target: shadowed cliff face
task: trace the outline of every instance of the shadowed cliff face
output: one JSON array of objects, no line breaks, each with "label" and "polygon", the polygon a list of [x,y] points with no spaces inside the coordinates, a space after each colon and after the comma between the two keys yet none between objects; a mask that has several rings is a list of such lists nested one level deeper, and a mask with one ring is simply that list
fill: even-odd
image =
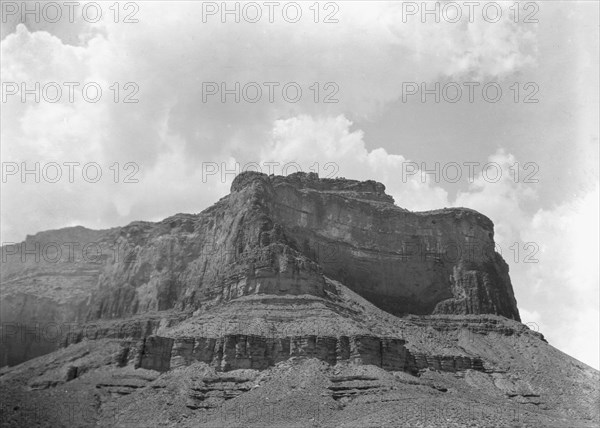
[{"label": "shadowed cliff face", "polygon": [[[174,310],[198,314],[243,296],[294,296],[307,295],[328,299],[327,277],[339,281],[380,308],[394,315],[415,314],[494,314],[520,320],[506,264],[494,250],[493,224],[487,217],[468,209],[452,209],[415,213],[396,207],[382,184],[341,179],[320,179],[314,174],[297,173],[286,177],[247,172],[236,177],[231,187],[231,193],[200,214],[179,214],[157,223],[135,222],[125,227],[94,232],[80,227],[39,233],[18,246],[2,247],[2,322],[29,324],[54,322],[61,323],[123,318],[155,311]],[[56,257],[57,247],[63,252]]]},{"label": "shadowed cliff face", "polygon": [[315,174],[295,174],[289,177],[266,177],[254,174],[237,179],[232,186],[232,192],[241,191],[253,180],[261,181],[265,187],[272,185],[274,196],[267,200],[271,219],[284,226],[286,234],[296,248],[318,261],[326,276],[338,280],[379,307],[393,314],[479,314],[490,313],[520,320],[506,264],[494,248],[493,223],[486,217],[470,209],[451,209],[414,213],[394,206],[392,198],[384,193],[385,188],[381,183],[340,180],[319,180]]}]

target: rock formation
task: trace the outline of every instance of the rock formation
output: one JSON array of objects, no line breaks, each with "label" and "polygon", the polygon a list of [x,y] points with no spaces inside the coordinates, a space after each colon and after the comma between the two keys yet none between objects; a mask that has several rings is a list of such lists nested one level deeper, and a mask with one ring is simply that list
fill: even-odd
[{"label": "rock formation", "polygon": [[[356,418],[363,417],[359,402],[376,396],[387,402],[401,402],[397,390],[422,398],[461,391],[454,399],[459,403],[476,402],[485,409],[487,400],[500,400],[512,410],[516,404],[552,409],[551,423],[571,417],[570,408],[585,422],[599,416],[592,404],[598,393],[598,374],[549,346],[541,335],[521,324],[506,262],[495,251],[493,223],[486,217],[466,207],[414,213],[396,206],[380,182],[317,178],[316,174],[298,173],[285,177],[248,172],[235,177],[230,194],[199,214],[178,214],[157,223],[135,222],[127,226],[97,232],[80,227],[40,233],[21,243],[2,246],[2,285],[0,290],[3,352],[2,364],[11,366],[41,355],[46,355],[0,371],[7,403],[26,402],[32,389],[48,403],[69,398],[75,389],[94,410],[92,419],[65,422],[49,416],[50,424],[82,426],[95,424],[118,425],[107,416],[110,405],[128,405],[122,414],[155,415],[135,422],[148,427],[168,421],[197,426],[199,416],[209,425],[216,422],[203,412],[246,400],[288,397],[299,383],[318,392],[302,395],[303,403],[316,403],[314,396],[323,397],[334,408],[356,402]],[[16,404],[6,410],[12,426],[31,421]],[[71,385],[62,398],[53,393],[62,384]],[[162,402],[179,412],[167,417]],[[563,388],[563,398],[550,396],[558,388]],[[546,423],[534,411],[533,422]],[[559,377],[539,371],[559,370]],[[142,402],[155,403],[145,412]],[[411,424],[425,423],[413,415]],[[391,425],[401,423],[390,415]],[[292,382],[282,391],[278,385]],[[260,418],[258,426],[270,425]]]},{"label": "rock formation", "polygon": [[[49,318],[62,322],[125,317],[150,311],[199,309],[250,294],[324,295],[324,275],[340,282],[391,314],[495,314],[520,320],[506,264],[494,250],[492,221],[470,209],[452,209],[415,213],[396,207],[382,184],[339,179],[320,179],[314,174],[298,173],[285,177],[246,172],[235,178],[229,195],[198,215],[177,215],[157,223],[139,222],[106,231],[91,231],[79,227],[35,235],[18,246],[3,246],[3,295],[8,299],[3,309],[3,321],[12,321],[19,316],[40,321],[36,308],[50,304],[44,312],[60,312]],[[39,300],[29,304],[26,299]]]},{"label": "rock formation", "polygon": [[8,344],[16,336],[29,336],[30,340],[18,340],[4,353],[2,362],[13,364],[54,349],[56,342],[35,340],[48,325],[128,317],[153,311],[199,311],[246,295],[326,295],[326,278],[337,280],[382,309],[394,315],[417,314],[495,314],[520,320],[506,264],[494,250],[492,221],[470,209],[452,209],[415,213],[396,207],[381,183],[336,179],[319,179],[315,173],[297,173],[286,177],[247,172],[235,177],[230,194],[198,215],[179,214],[158,223],[136,222],[122,228],[94,231],[79,227],[39,233],[22,243],[2,246],[2,316],[3,338]]}]

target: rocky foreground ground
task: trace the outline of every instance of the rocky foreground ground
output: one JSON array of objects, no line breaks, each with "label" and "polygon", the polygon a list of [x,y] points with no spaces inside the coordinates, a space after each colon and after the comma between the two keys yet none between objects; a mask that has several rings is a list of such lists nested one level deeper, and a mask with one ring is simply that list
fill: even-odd
[{"label": "rocky foreground ground", "polygon": [[[329,363],[315,355],[315,350],[298,347],[291,356],[263,369],[234,368],[198,361],[185,362],[180,355],[164,354],[170,367],[143,368],[138,365],[143,358],[154,359],[157,355],[146,354],[139,358],[124,358],[123,350],[135,344],[136,340],[109,338],[83,341],[0,372],[3,426],[95,426],[150,427],[156,426],[259,427],[301,426],[306,427],[483,427],[598,427],[599,373],[547,344],[540,336],[513,322],[495,318],[450,316],[456,329],[448,329],[447,319],[440,326],[435,320],[418,318],[403,321],[406,341],[413,354],[423,356],[424,364],[417,370],[387,370],[360,357]],[[445,367],[436,356],[459,355],[482,359],[479,367]]]}]

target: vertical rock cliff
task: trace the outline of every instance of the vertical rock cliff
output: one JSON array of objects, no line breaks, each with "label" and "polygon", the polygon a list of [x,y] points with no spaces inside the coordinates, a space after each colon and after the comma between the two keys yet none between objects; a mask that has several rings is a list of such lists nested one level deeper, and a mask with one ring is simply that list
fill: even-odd
[{"label": "vertical rock cliff", "polygon": [[237,176],[231,187],[231,194],[197,216],[178,215],[156,224],[140,223],[119,230],[112,239],[129,252],[130,263],[108,261],[91,304],[89,318],[119,317],[151,310],[177,309],[181,310],[212,306],[244,295],[261,294],[324,295],[325,276],[339,281],[377,306],[394,315],[415,314],[494,314],[520,320],[506,264],[494,250],[493,225],[488,218],[472,210],[459,208],[415,213],[396,207],[382,184],[341,179],[320,179],[314,174],[297,173],[284,178],[249,172]]},{"label": "vertical rock cliff", "polygon": [[297,173],[286,177],[247,172],[235,177],[230,194],[199,214],[178,214],[157,223],[135,222],[127,226],[103,231],[93,231],[80,227],[44,232],[28,238],[25,243],[2,247],[2,321],[13,337],[16,322],[25,328],[41,324],[117,319],[173,310],[185,317],[201,314],[232,301],[253,296],[312,296],[317,299],[331,299],[330,280],[338,281],[375,305],[393,315],[468,314],[492,314],[520,320],[506,264],[494,250],[493,225],[488,218],[470,209],[455,208],[426,212],[413,212],[397,207],[381,183],[338,179],[319,179],[316,174]]},{"label": "vertical rock cliff", "polygon": [[237,178],[232,187],[232,192],[240,191],[254,180],[262,181],[264,187],[269,187],[267,202],[271,218],[284,226],[286,235],[298,249],[319,261],[325,275],[341,282],[381,308],[395,315],[436,313],[471,314],[491,313],[520,320],[507,265],[495,250],[493,223],[486,217],[470,209],[458,208],[415,213],[396,207],[382,184],[370,181],[362,182],[340,179],[320,179],[314,174],[296,174],[286,177],[265,177],[254,173]]}]

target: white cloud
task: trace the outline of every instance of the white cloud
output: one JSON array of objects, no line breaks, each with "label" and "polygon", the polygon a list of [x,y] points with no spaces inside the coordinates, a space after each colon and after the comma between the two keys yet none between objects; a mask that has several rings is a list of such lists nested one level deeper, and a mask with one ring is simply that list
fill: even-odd
[{"label": "white cloud", "polygon": [[[489,10],[484,17],[482,4],[475,8],[471,17],[468,6],[461,6],[461,19],[455,23],[452,15],[440,13],[439,23],[435,22],[433,15],[422,16],[423,2],[419,7],[419,12],[415,15],[403,14],[403,5],[397,1],[386,15],[385,20],[387,27],[395,42],[407,50],[411,57],[421,63],[440,68],[440,74],[457,77],[468,76],[476,80],[492,76],[501,78],[536,64],[537,45],[536,40],[536,26],[517,23],[512,19],[508,18],[511,14],[509,3],[496,3],[502,10],[502,18],[495,22],[494,11]],[[426,6],[431,10],[434,4]]]},{"label": "white cloud", "polygon": [[375,179],[385,184],[387,193],[393,196],[398,205],[417,210],[432,209],[447,205],[447,192],[439,187],[434,187],[420,179],[420,175],[407,175],[403,181],[402,166],[408,162],[403,156],[389,153],[381,147],[370,151],[366,148],[362,130],[351,131],[352,122],[343,116],[318,118],[304,115],[288,119],[275,121],[271,140],[261,148],[261,161],[298,162],[306,172],[306,165],[313,165],[318,161],[321,177],[328,175],[333,170],[323,168],[330,161],[339,167],[336,176],[362,180]]},{"label": "white cloud", "polygon": [[540,209],[532,215],[524,206],[537,198],[537,183],[516,182],[510,168],[517,160],[511,155],[501,151],[489,157],[489,161],[503,166],[504,172],[502,179],[494,183],[485,180],[480,176],[467,192],[459,193],[455,205],[473,208],[485,214],[493,220],[496,232],[495,239],[510,267],[511,278],[519,306],[530,309],[522,311],[523,322],[532,321],[540,324],[541,331],[553,345],[592,366],[598,368],[599,331],[598,322],[600,315],[599,309],[598,244],[598,181],[592,182],[587,190],[582,194],[551,209]]},{"label": "white cloud", "polygon": [[[428,41],[421,45],[409,45],[411,39],[393,34],[388,12],[398,13],[395,4],[378,3],[367,5],[344,3],[339,13],[340,24],[316,25],[310,20],[291,25],[281,20],[274,24],[221,24],[218,19],[203,25],[183,25],[182,16],[190,23],[200,19],[201,4],[175,3],[168,7],[146,2],[139,10],[139,24],[123,25],[104,20],[101,24],[79,26],[86,42],[79,46],[67,44],[45,31],[30,32],[23,24],[1,41],[3,81],[26,82],[29,88],[35,83],[96,82],[103,88],[103,98],[96,104],[83,102],[77,88],[75,103],[68,103],[66,89],[59,103],[21,103],[17,97],[11,97],[2,110],[2,158],[10,162],[96,162],[107,168],[115,162],[137,162],[149,184],[165,178],[159,162],[174,150],[179,151],[187,168],[200,169],[202,162],[225,160],[231,156],[242,161],[256,161],[256,150],[269,136],[273,122],[302,115],[321,116],[374,117],[388,103],[399,99],[403,80],[413,80],[417,71],[419,79],[433,79],[444,72],[458,51],[471,51],[478,42],[461,31],[455,34],[449,29],[437,36],[428,29],[415,28],[414,38]],[[114,206],[114,201],[126,199],[133,208],[130,188],[110,186],[100,183],[80,186],[62,183],[34,188],[11,182],[3,184],[3,199],[11,208],[3,211],[2,222],[6,239],[19,240],[26,234],[79,219],[90,226],[115,224],[156,215],[151,207],[128,210],[125,202]],[[303,97],[299,103],[288,103],[276,92],[275,102],[269,102],[265,91],[262,102],[254,104],[202,100],[202,81],[226,82],[230,87],[236,82],[297,82],[303,89]],[[381,150],[362,154],[364,159],[355,161],[353,165],[371,165],[367,170],[374,170],[377,158],[389,163],[383,168],[391,181],[388,186],[401,201],[411,197],[416,207],[431,207],[444,193],[440,191],[420,192],[424,186],[412,182],[400,183],[393,169],[403,158],[389,156]],[[137,104],[113,103],[109,85],[135,82],[139,88]],[[494,50],[494,58],[521,52],[521,40],[509,39],[500,51]],[[157,202],[172,201],[173,193],[166,188],[179,186],[171,180],[170,185],[155,189],[153,196]],[[333,91],[324,87],[327,82],[334,82],[340,90],[335,96],[337,103],[322,103],[323,97]],[[42,210],[30,210],[30,204],[41,197],[49,201]],[[484,60],[476,65],[484,75],[496,72]],[[317,81],[320,87],[319,102],[315,103],[310,88]],[[416,50],[426,53],[427,62],[414,56]],[[182,210],[186,203],[174,203],[173,210]],[[199,183],[210,195],[216,190]],[[69,209],[52,215],[59,206]],[[444,48],[449,42],[454,48],[451,52]],[[177,148],[168,147],[172,141],[177,141]],[[336,154],[330,151],[322,154],[330,157]],[[347,143],[357,138],[349,135]],[[64,33],[57,24],[57,33]]]},{"label": "white cloud", "polygon": [[536,183],[524,183],[529,177],[523,174],[522,165],[518,163],[514,156],[506,153],[501,149],[487,159],[489,161],[476,170],[478,173],[473,183],[469,187],[467,191],[459,191],[454,202],[454,206],[463,206],[476,209],[489,216],[495,222],[495,238],[502,246],[502,250],[510,248],[510,244],[506,244],[520,238],[521,231],[527,230],[528,214],[524,204],[536,198]]},{"label": "white cloud", "polygon": [[[529,283],[536,282],[537,286],[529,290],[531,302],[536,303],[548,326],[547,337],[561,349],[568,353],[597,368],[599,367],[598,355],[600,333],[599,328],[600,313],[598,307],[600,296],[599,292],[598,261],[600,256],[598,247],[599,219],[598,203],[599,199],[598,182],[595,182],[589,191],[550,210],[539,210],[531,220],[528,234],[531,240],[539,244],[539,262],[530,266],[522,279]],[[561,316],[556,316],[557,306],[559,307]]]}]

